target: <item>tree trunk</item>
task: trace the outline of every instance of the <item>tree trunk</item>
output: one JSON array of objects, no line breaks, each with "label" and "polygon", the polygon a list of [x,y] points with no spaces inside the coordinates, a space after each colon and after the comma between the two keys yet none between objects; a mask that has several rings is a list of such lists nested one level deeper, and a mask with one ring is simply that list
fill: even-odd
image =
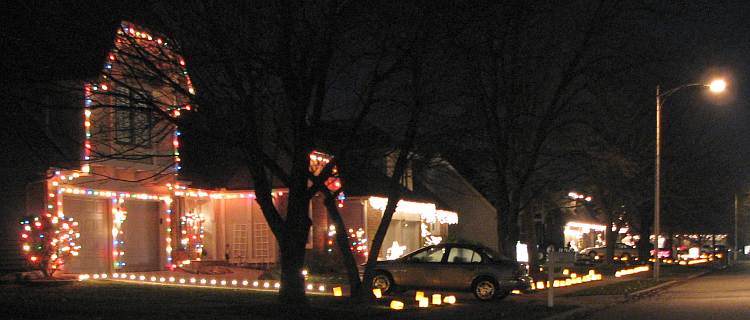
[{"label": "tree trunk", "polygon": [[524,235],[523,240],[527,245],[527,249],[529,270],[533,271],[538,270],[539,266],[539,261],[538,257],[539,249],[539,244],[537,241],[534,218],[534,213],[532,207],[522,213],[523,218],[522,222],[523,228],[523,233]]},{"label": "tree trunk", "polygon": [[[372,241],[367,261],[363,278],[363,285],[369,290],[363,290],[363,296],[365,292],[370,293],[370,288],[374,274],[374,270],[383,242],[401,196],[402,187],[400,183],[400,179],[404,174],[408,161],[407,150],[411,149],[412,144],[416,130],[416,124],[412,127],[408,128],[407,140],[404,144],[407,148],[399,153],[394,170],[393,175],[390,177],[389,196],[387,205],[375,235]],[[366,295],[372,298],[372,295],[368,294]]]},{"label": "tree trunk", "polygon": [[506,197],[505,199],[501,198],[501,204],[497,208],[498,223],[497,227],[498,233],[498,248],[501,254],[512,260],[516,260],[516,244],[519,238],[519,234],[518,221],[519,211],[517,207],[507,200],[507,194],[501,194],[500,197]]},{"label": "tree trunk", "polygon": [[288,209],[286,219],[286,227],[281,240],[279,242],[281,254],[281,287],[279,291],[279,299],[282,304],[293,305],[306,305],[304,276],[302,274],[305,256],[305,248],[311,223],[308,213],[309,198],[304,191],[300,192],[290,188]]},{"label": "tree trunk", "polygon": [[[650,243],[651,225],[652,227],[653,216],[651,215],[646,216],[645,217],[646,213],[640,220],[640,237],[637,244],[640,259],[647,262],[650,257],[650,248],[649,250]],[[648,212],[646,211],[638,211],[641,212]]]},{"label": "tree trunk", "polygon": [[607,213],[607,223],[605,231],[606,246],[605,263],[611,265],[614,261],[615,248],[617,240],[617,236],[619,232],[619,227],[614,230],[612,227],[615,222],[611,213]]},{"label": "tree trunk", "polygon": [[330,193],[326,193],[325,203],[329,217],[333,222],[336,229],[336,243],[342,255],[350,287],[350,298],[358,300],[363,297],[362,290],[362,283],[359,276],[359,272],[356,261],[349,245],[349,241],[346,227],[340,214],[337,207],[335,196]]}]

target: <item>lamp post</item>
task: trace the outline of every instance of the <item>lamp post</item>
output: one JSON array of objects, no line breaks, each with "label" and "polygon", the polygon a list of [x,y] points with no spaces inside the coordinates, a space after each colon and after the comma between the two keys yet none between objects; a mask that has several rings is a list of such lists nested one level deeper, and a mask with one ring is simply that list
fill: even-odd
[{"label": "lamp post", "polygon": [[661,194],[660,195],[661,185],[660,173],[661,171],[661,116],[663,103],[667,98],[676,92],[689,87],[708,87],[711,92],[716,93],[722,93],[726,88],[726,82],[720,79],[716,79],[709,84],[699,83],[691,83],[680,86],[667,91],[661,92],[659,86],[656,87],[656,141],[655,164],[655,180],[654,213],[654,262],[653,273],[655,282],[659,280],[660,272],[659,246],[660,222]]}]

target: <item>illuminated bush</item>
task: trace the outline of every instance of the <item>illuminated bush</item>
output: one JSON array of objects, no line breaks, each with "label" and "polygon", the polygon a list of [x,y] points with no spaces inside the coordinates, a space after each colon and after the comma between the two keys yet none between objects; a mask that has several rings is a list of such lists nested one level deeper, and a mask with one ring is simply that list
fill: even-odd
[{"label": "illuminated bush", "polygon": [[22,219],[20,223],[21,225],[20,240],[22,254],[25,255],[27,263],[33,268],[41,271],[46,278],[51,278],[55,272],[61,268],[69,257],[77,256],[80,249],[78,242],[80,235],[78,231],[78,223],[72,218],[66,218],[62,213],[57,216],[48,213],[41,216],[32,216]]}]

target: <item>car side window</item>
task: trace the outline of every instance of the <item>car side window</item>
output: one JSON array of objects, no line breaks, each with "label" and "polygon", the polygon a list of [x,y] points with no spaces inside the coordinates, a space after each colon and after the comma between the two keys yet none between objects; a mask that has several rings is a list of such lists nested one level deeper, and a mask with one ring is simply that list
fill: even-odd
[{"label": "car side window", "polygon": [[482,259],[481,255],[477,252],[471,249],[465,248],[451,248],[448,258],[448,263],[481,263]]},{"label": "car side window", "polygon": [[429,263],[436,263],[441,262],[444,255],[446,249],[443,247],[434,247],[436,248],[431,248],[415,254],[406,261],[412,262]]}]

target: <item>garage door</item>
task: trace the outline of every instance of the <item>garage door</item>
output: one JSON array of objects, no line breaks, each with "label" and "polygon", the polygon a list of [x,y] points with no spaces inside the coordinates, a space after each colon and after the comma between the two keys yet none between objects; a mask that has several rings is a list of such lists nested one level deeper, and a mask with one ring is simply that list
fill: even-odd
[{"label": "garage door", "polygon": [[123,224],[123,233],[125,255],[124,260],[126,264],[124,271],[148,271],[159,270],[159,219],[158,202],[150,201],[144,201],[130,200],[125,202],[125,206],[127,213],[127,218]]},{"label": "garage door", "polygon": [[108,256],[109,248],[108,244],[107,211],[108,204],[106,199],[98,199],[80,198],[65,196],[63,199],[63,206],[66,216],[72,217],[79,222],[79,231],[81,235],[79,241],[81,248],[77,257],[72,257],[65,267],[67,272],[78,273],[87,273],[108,272]]}]

